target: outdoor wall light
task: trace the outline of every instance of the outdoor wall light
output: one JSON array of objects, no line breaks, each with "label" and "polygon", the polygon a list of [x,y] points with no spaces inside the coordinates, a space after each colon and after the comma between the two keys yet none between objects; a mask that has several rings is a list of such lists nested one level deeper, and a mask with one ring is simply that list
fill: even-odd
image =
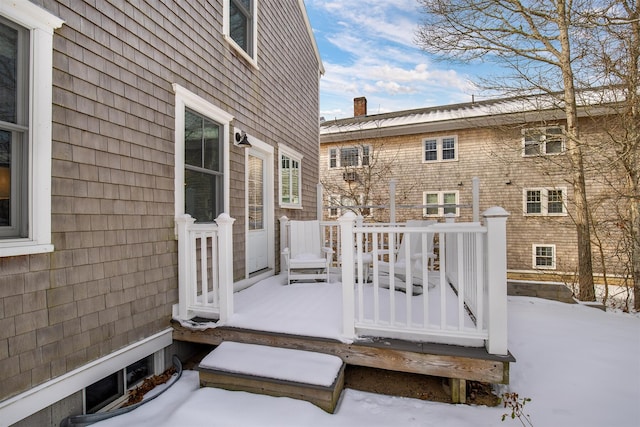
[{"label": "outdoor wall light", "polygon": [[242,131],[243,132],[236,132],[235,135],[235,141],[234,145],[244,148],[249,148],[252,146],[248,140],[248,138],[246,132]]}]

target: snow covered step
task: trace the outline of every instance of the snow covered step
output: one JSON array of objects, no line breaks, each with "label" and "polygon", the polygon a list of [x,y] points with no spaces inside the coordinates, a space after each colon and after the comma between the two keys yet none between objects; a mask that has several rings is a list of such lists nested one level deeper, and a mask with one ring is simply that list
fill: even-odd
[{"label": "snow covered step", "polygon": [[215,387],[229,390],[244,391],[281,397],[288,397],[308,401],[333,414],[344,384],[344,364],[339,357],[314,352],[224,341],[203,359],[198,368],[201,387]]}]

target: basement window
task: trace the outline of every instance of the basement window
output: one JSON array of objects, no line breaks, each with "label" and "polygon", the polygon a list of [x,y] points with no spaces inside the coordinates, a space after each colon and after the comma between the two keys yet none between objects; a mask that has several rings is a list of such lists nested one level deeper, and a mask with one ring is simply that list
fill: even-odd
[{"label": "basement window", "polygon": [[89,414],[109,410],[114,408],[124,402],[128,395],[128,391],[132,389],[154,373],[153,364],[153,355],[150,355],[128,366],[109,375],[85,388],[84,392],[85,398],[85,413]]},{"label": "basement window", "polygon": [[555,249],[555,245],[541,245],[533,244],[533,267],[539,269],[556,269]]}]

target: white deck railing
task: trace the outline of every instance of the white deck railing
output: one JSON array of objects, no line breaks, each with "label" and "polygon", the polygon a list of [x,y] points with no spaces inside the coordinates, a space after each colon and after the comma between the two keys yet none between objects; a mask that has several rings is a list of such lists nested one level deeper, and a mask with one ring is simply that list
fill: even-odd
[{"label": "white deck railing", "polygon": [[[341,274],[342,288],[343,336],[353,339],[365,336],[400,338],[416,341],[466,345],[485,345],[489,353],[507,355],[506,220],[509,214],[501,208],[491,208],[484,213],[484,223],[455,223],[451,221],[420,227],[408,227],[403,224],[364,224],[351,213],[344,214],[337,222],[322,223],[326,244],[336,251],[334,264]],[[174,317],[185,320],[198,316],[226,321],[233,313],[233,277],[232,218],[223,213],[211,224],[196,224],[188,214],[177,218],[179,270],[179,299]],[[411,238],[420,240],[418,253],[425,254],[433,237],[438,243],[437,263],[429,265],[425,256],[416,271],[414,260],[419,256],[409,251]],[[403,239],[407,239],[405,259],[411,260],[402,267],[394,266],[397,244]],[[281,223],[284,240],[287,228],[284,217]],[[380,270],[386,262],[386,273]]]},{"label": "white deck railing", "polygon": [[[355,214],[347,213],[338,220],[340,232],[340,255],[343,289],[343,335],[350,338],[366,335],[465,345],[483,343],[491,354],[507,354],[506,281],[506,220],[508,213],[501,208],[492,208],[484,213],[484,223],[440,223],[425,227],[402,227],[397,225],[357,224]],[[435,235],[439,245],[438,270],[427,268],[426,259],[420,264],[417,275],[410,262],[396,271],[393,261],[388,263],[388,274],[380,274],[380,264],[394,259],[394,254],[377,248],[416,235],[420,235],[422,252],[426,252],[428,241]],[[412,259],[411,254],[407,253],[405,259]]]},{"label": "white deck railing", "polygon": [[202,316],[223,321],[227,320],[233,312],[233,267],[232,246],[232,227],[234,220],[226,214],[222,214],[212,223],[203,223],[195,224],[195,219],[186,214],[176,218],[178,237],[178,261],[179,291],[178,312],[173,315],[182,320],[187,320],[196,316]]}]

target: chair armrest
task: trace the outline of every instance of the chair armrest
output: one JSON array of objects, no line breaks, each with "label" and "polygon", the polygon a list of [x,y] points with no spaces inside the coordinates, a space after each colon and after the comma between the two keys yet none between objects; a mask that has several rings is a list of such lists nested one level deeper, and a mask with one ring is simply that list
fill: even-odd
[{"label": "chair armrest", "polygon": [[427,252],[426,254],[421,253],[423,252],[419,252],[411,255],[411,259],[414,260],[418,260],[422,258],[424,254],[427,258],[435,258],[435,253],[431,252]]},{"label": "chair armrest", "polygon": [[329,254],[333,254],[334,252],[334,250],[332,248],[328,247],[323,247],[322,250],[324,253]]}]

